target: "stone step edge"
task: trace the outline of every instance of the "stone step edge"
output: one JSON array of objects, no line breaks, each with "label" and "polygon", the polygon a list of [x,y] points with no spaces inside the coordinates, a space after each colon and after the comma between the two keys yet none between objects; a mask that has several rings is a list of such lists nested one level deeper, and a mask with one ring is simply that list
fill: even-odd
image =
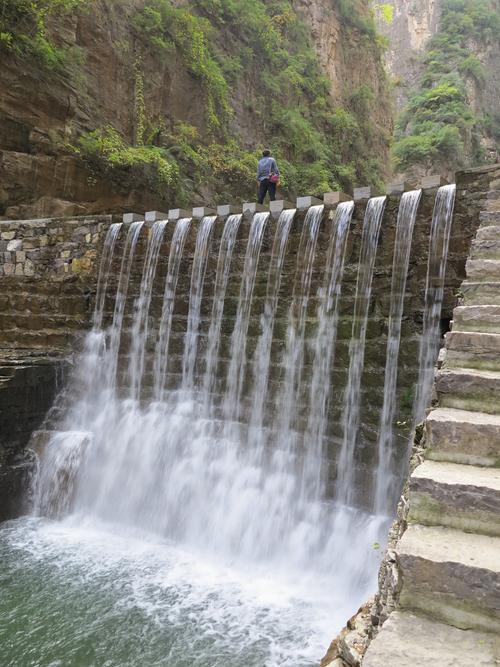
[{"label": "stone step edge", "polygon": [[446,527],[432,527],[410,524],[395,549],[397,563],[402,587],[399,602],[402,608],[421,612],[458,628],[500,633],[500,609],[497,592],[500,588],[500,538],[473,534]]},{"label": "stone step edge", "polygon": [[410,478],[409,497],[410,501],[408,522],[431,526],[443,526],[478,534],[500,537],[500,469],[426,460],[414,470]]}]

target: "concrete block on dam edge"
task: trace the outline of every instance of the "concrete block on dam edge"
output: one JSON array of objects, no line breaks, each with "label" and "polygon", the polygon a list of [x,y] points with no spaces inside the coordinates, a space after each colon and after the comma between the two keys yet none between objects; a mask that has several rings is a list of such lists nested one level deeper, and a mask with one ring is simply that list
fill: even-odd
[{"label": "concrete block on dam edge", "polygon": [[209,216],[216,215],[216,211],[215,210],[208,207],[194,207],[192,210],[192,217],[194,218],[201,219],[204,217]]},{"label": "concrete block on dam edge", "polygon": [[243,205],[243,214],[246,215],[252,215],[258,212],[262,212],[266,211],[266,207],[263,205],[257,203],[251,202],[245,202]]},{"label": "concrete block on dam edge", "polygon": [[145,214],[145,221],[148,222],[154,222],[158,221],[167,220],[169,214],[157,211],[147,211]]},{"label": "concrete block on dam edge", "polygon": [[270,208],[271,214],[275,216],[279,216],[283,210],[292,209],[296,208],[294,204],[288,201],[283,200],[270,201]]},{"label": "concrete block on dam edge", "polygon": [[168,213],[168,219],[171,220],[177,220],[183,218],[188,218],[192,217],[192,212],[189,210],[183,209],[177,208],[179,209],[170,209]]},{"label": "concrete block on dam edge", "polygon": [[127,213],[123,214],[123,218],[122,219],[125,224],[131,223],[144,220],[144,215],[143,215],[136,213],[130,212],[132,213]]},{"label": "concrete block on dam edge", "polygon": [[334,192],[328,192],[323,195],[323,201],[326,206],[333,206],[337,205],[342,202],[348,201],[352,201],[353,198],[349,195],[340,191],[336,191]]},{"label": "concrete block on dam edge", "polygon": [[322,200],[316,197],[310,196],[303,196],[297,198],[297,202],[296,204],[297,208],[302,210],[307,209],[313,206],[323,204]]}]

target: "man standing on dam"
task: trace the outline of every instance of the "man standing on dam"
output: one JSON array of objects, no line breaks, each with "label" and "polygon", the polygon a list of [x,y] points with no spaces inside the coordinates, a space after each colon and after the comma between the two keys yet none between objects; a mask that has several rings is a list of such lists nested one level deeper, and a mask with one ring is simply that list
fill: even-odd
[{"label": "man standing on dam", "polygon": [[262,154],[262,157],[259,161],[257,169],[257,179],[259,188],[258,195],[258,203],[263,204],[267,193],[269,193],[270,202],[276,200],[276,190],[280,175],[276,160],[271,156],[271,152],[269,149],[265,149]]}]

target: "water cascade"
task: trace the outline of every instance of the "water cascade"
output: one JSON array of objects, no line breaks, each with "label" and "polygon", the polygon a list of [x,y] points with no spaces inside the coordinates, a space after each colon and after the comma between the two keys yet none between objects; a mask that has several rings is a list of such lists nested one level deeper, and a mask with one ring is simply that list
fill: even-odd
[{"label": "water cascade", "polygon": [[237,236],[242,218],[242,214],[235,214],[228,217],[224,226],[219,252],[216,273],[213,302],[208,339],[208,349],[206,357],[203,390],[207,402],[204,409],[208,409],[215,383],[219,348],[224,306],[232,259]]},{"label": "water cascade", "polygon": [[374,508],[376,514],[389,514],[395,505],[394,495],[399,491],[395,483],[396,475],[392,462],[393,426],[396,412],[397,400],[396,394],[398,371],[398,361],[401,338],[401,327],[407,278],[413,234],[418,207],[421,199],[422,190],[404,193],[399,206],[393,262],[385,373],[384,396],[377,446],[378,454],[378,463],[375,472],[375,493]]},{"label": "water cascade", "polygon": [[386,203],[386,197],[378,197],[369,200],[365,215],[357,281],[351,341],[349,347],[349,373],[343,408],[343,440],[338,459],[336,487],[335,493],[337,502],[342,505],[351,505],[354,493],[354,476],[355,472],[354,459],[359,423],[361,396],[361,383],[364,364],[365,344],[374,267],[382,219]]},{"label": "water cascade", "polygon": [[434,367],[438,355],[440,340],[440,321],[444,291],[444,282],[455,199],[456,185],[452,184],[441,187],[438,191],[436,198],[433,215],[429,245],[429,254],[426,286],[424,315],[419,364],[420,368],[414,407],[414,418],[416,425],[424,419],[426,410],[429,403],[434,375]]},{"label": "water cascade", "polygon": [[318,325],[316,335],[312,345],[314,352],[313,367],[306,433],[306,453],[302,488],[302,492],[318,499],[322,490],[322,471],[317,462],[322,456],[323,441],[328,424],[328,403],[330,395],[330,375],[335,359],[335,352],[339,314],[339,303],[344,267],[345,254],[349,228],[354,208],[353,201],[338,205],[333,223],[333,228],[327,254],[325,277],[320,304],[318,308]]},{"label": "water cascade", "polygon": [[292,301],[289,312],[289,321],[286,338],[286,349],[282,363],[284,374],[283,385],[280,396],[277,401],[280,411],[278,425],[278,430],[281,448],[291,451],[295,445],[296,436],[292,431],[296,405],[301,387],[300,382],[304,359],[304,342],[307,310],[310,292],[313,264],[317,241],[324,210],[322,204],[310,208],[306,215],[300,241],[297,258],[297,268],[293,290]]},{"label": "water cascade", "polygon": [[148,335],[148,317],[152,294],[153,283],[156,272],[159,256],[167,221],[161,221],[154,223],[150,231],[144,264],[144,268],[139,297],[135,305],[135,310],[132,327],[132,334],[129,373],[129,381],[131,396],[134,400],[140,400],[141,386],[143,377],[146,346]]},{"label": "water cascade", "polygon": [[128,289],[135,251],[140,232],[144,223],[140,221],[131,224],[128,230],[121,266],[112,324],[110,330],[111,332],[109,346],[109,351],[107,355],[107,362],[104,372],[106,376],[106,383],[113,392],[116,387],[116,378],[122,327]]},{"label": "water cascade", "polygon": [[106,294],[111,262],[112,261],[116,242],[119,234],[122,227],[122,223],[111,224],[105,239],[102,252],[101,263],[96,293],[96,302],[93,320],[94,329],[98,331],[101,329]]},{"label": "water cascade", "polygon": [[[94,318],[67,394],[69,403],[53,428],[41,459],[37,485],[36,515],[11,538],[27,559],[32,552],[44,565],[43,584],[56,589],[62,572],[72,572],[77,592],[73,597],[90,635],[87,644],[100,645],[85,609],[105,609],[99,618],[120,646],[129,646],[137,664],[229,665],[236,667],[309,667],[317,662],[332,635],[374,590],[381,553],[372,544],[385,541],[394,501],[388,499],[401,480],[394,466],[392,428],[395,417],[402,316],[412,237],[420,191],[403,195],[396,228],[383,405],[373,479],[375,485],[372,512],[356,507],[354,498],[367,331],[375,264],[386,197],[373,198],[367,203],[358,256],[352,201],[340,204],[334,213],[313,205],[306,214],[288,209],[274,222],[268,213],[256,213],[248,224],[239,214],[227,217],[219,240],[215,217],[110,227],[103,246]],[[453,195],[451,187],[439,190],[432,230],[422,363],[434,363]],[[338,354],[341,305],[352,318],[347,386],[336,386],[332,378],[341,376],[343,358]],[[350,286],[345,283],[357,275],[354,308],[350,314]],[[148,234],[145,255],[135,251],[141,234]],[[143,635],[127,623],[136,614],[140,619]],[[342,411],[340,441],[334,415]],[[189,309],[185,318],[186,289],[189,280]],[[155,317],[157,300],[161,305],[161,317]],[[120,273],[112,280],[116,264]]]},{"label": "water cascade", "polygon": [[208,257],[208,253],[213,227],[216,220],[216,215],[202,218],[197,237],[191,280],[188,321],[184,350],[182,378],[182,389],[193,389],[194,376],[197,353],[201,306],[203,294],[204,281]]},{"label": "water cascade", "polygon": [[227,387],[223,405],[223,414],[226,422],[238,419],[241,409],[241,400],[246,364],[246,353],[247,335],[254,288],[264,230],[269,217],[269,213],[256,213],[252,221],[246,253],[235,325],[231,339],[230,360],[226,382]]},{"label": "water cascade", "polygon": [[171,243],[163,303],[159,334],[154,361],[154,395],[157,400],[162,398],[166,381],[169,345],[177,284],[180,265],[187,236],[192,218],[182,218],[177,222]]}]

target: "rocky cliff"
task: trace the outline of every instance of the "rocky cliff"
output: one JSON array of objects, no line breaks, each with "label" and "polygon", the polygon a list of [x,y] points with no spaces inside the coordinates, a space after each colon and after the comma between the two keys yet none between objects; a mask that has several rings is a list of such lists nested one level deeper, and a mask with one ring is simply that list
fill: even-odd
[{"label": "rocky cliff", "polygon": [[495,162],[498,158],[500,145],[500,3],[496,0],[422,0],[417,3],[410,0],[391,0],[383,3],[373,2],[378,29],[387,39],[386,65],[392,78],[397,116],[394,154],[396,169],[406,177],[418,177],[425,173],[438,172],[449,179],[458,168]]},{"label": "rocky cliff", "polygon": [[[0,215],[7,218],[166,208],[178,204],[252,196],[255,160],[262,145],[269,142],[284,166],[284,194],[302,189],[321,192],[336,186],[347,189],[355,183],[378,182],[385,175],[391,123],[390,105],[381,58],[365,0],[344,17],[341,3],[331,0],[301,0],[276,4],[259,0],[231,2],[220,0],[173,2],[169,0],[50,0],[21,9],[13,0],[7,0],[0,22]],[[377,99],[377,113],[371,113],[373,99]]]}]

